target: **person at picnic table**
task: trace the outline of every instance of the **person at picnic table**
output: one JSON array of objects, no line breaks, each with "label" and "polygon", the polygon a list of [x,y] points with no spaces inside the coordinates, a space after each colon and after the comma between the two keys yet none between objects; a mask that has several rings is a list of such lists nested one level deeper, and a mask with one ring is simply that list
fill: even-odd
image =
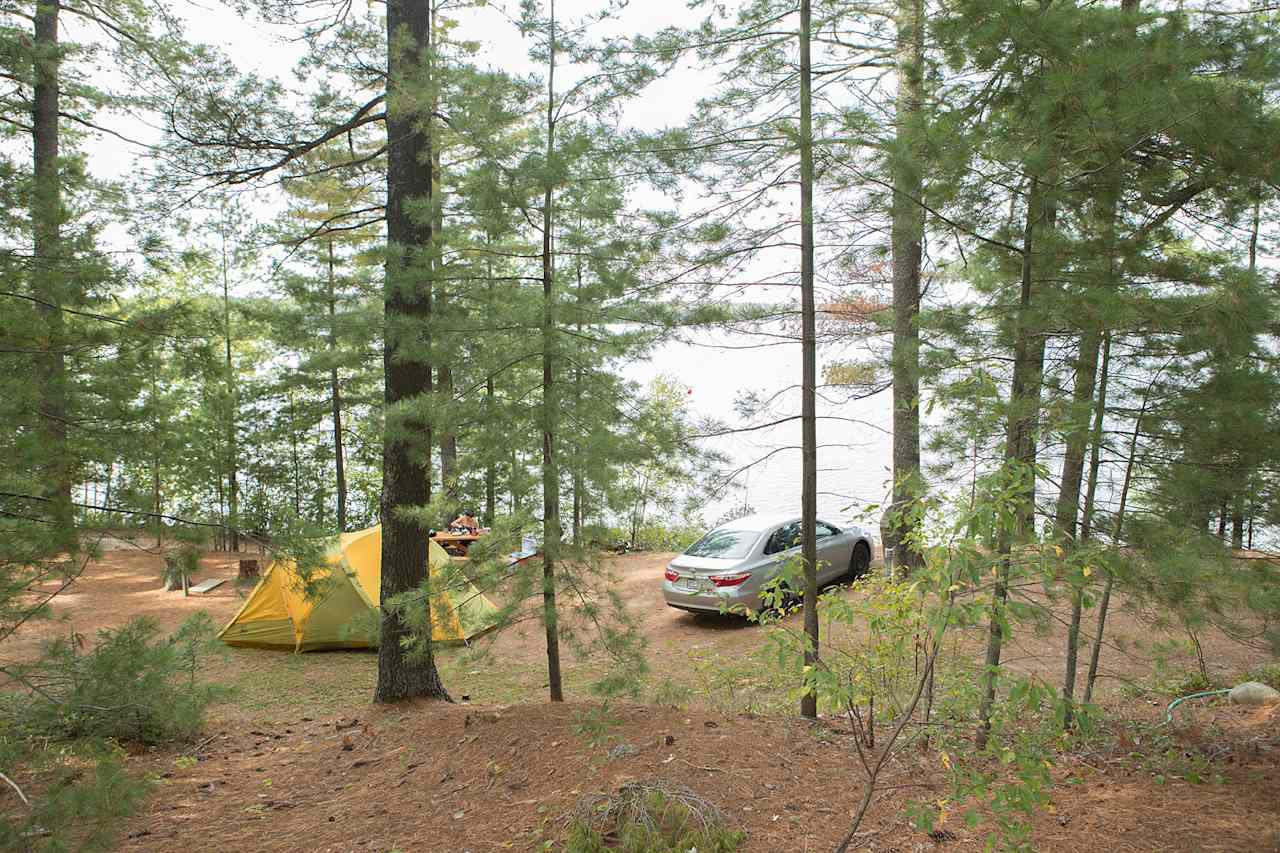
[{"label": "person at picnic table", "polygon": [[462,510],[458,516],[450,523],[450,531],[461,531],[471,533],[478,533],[479,529],[479,524],[472,511],[466,510]]}]

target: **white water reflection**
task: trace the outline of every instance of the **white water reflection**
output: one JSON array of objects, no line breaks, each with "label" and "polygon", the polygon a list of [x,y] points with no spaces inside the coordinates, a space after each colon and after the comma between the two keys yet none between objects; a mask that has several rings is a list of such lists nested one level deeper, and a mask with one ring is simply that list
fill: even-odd
[{"label": "white water reflection", "polygon": [[[659,350],[651,361],[630,371],[642,383],[661,373],[675,378],[690,390],[689,403],[698,413],[712,414],[734,427],[743,425],[734,410],[734,400],[746,390],[768,395],[783,392],[775,405],[779,418],[800,413],[800,345],[796,342],[760,346],[768,340],[719,332],[700,337],[695,344],[671,343]],[[835,520],[856,521],[865,505],[882,503],[891,481],[891,396],[889,390],[864,400],[840,402],[839,395],[818,389],[818,514]],[[801,432],[799,420],[764,429],[714,439],[738,467],[751,465],[736,478],[745,490],[712,503],[704,512],[704,521],[711,522],[744,501],[758,512],[799,512],[801,495]],[[822,372],[823,354],[819,352],[819,378]]]}]

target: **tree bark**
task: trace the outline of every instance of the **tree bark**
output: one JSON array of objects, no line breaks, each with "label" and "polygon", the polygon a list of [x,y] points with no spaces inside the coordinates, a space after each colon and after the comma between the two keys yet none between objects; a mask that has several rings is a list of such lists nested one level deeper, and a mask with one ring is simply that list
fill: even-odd
[{"label": "tree bark", "polygon": [[[1129,452],[1117,510],[1111,533],[1113,546],[1119,548],[1120,540],[1136,457],[1136,450],[1142,422],[1150,399],[1150,393],[1155,384],[1154,379],[1148,387],[1130,437]],[[1090,663],[1082,701],[1086,704],[1091,702],[1098,671],[1101,650],[1112,590],[1114,586],[1114,574],[1108,572],[1103,594],[1099,606],[1097,626],[1093,640]]]},{"label": "tree bark", "polygon": [[[428,578],[428,530],[405,512],[430,503],[431,435],[422,411],[430,405],[431,384],[429,323],[431,314],[429,264],[432,224],[410,215],[407,205],[431,195],[429,142],[417,127],[417,117],[400,90],[431,48],[430,15],[426,5],[408,0],[388,0],[386,13],[388,45],[387,263],[384,299],[384,386],[385,418],[383,450],[381,625],[375,702],[394,702],[416,697],[448,698],[435,666],[430,635],[415,638],[408,623],[388,603],[396,595],[422,589]],[[430,600],[424,597],[423,603],[430,626]]]},{"label": "tree bark", "polygon": [[[1092,432],[1087,418],[1069,426],[1055,517],[1055,536],[1063,549],[1072,550],[1077,542],[1077,523],[1086,449]],[[1073,389],[1073,419],[1084,414],[1086,406],[1092,408],[1102,337],[1100,330],[1090,324],[1080,337]],[[1078,643],[1083,603],[1083,588],[1075,584],[1072,589],[1072,609],[1067,633],[1063,690],[1063,696],[1067,701],[1065,723],[1071,723],[1077,667]]]},{"label": "tree bark", "polygon": [[561,533],[559,515],[559,470],[556,456],[557,388],[555,382],[556,319],[554,286],[553,225],[553,193],[551,163],[555,149],[555,96],[554,79],[556,59],[555,2],[550,0],[549,50],[547,90],[545,167],[547,171],[543,202],[543,244],[542,248],[543,308],[542,338],[543,444],[542,472],[543,492],[543,610],[548,668],[549,694],[551,702],[564,701],[559,650],[555,570],[560,548]]},{"label": "tree bark", "polygon": [[[581,493],[583,488],[581,432],[575,436],[571,451],[572,487],[572,543],[575,549],[581,547],[583,501]],[[582,253],[577,253],[575,274],[576,280],[575,300],[577,304],[577,315],[581,318],[582,282]],[[580,367],[575,365],[574,372],[573,400],[575,412],[581,406],[582,371]],[[582,326],[580,319],[576,322],[576,331],[581,334]],[[579,230],[581,230],[581,217],[579,217]]]},{"label": "tree bark", "polygon": [[[496,513],[496,462],[491,448],[486,448],[485,457],[485,522],[492,526]],[[493,409],[495,398],[495,380],[491,371],[486,378],[484,409],[486,423],[491,424],[494,416]],[[486,255],[488,303],[493,304],[494,277],[492,255]],[[492,235],[486,235],[486,245],[492,241]]]},{"label": "tree bark", "polygon": [[300,459],[298,448],[297,418],[294,394],[291,390],[288,394],[290,443],[293,478],[295,517],[300,519],[302,515],[302,497]]},{"label": "tree bark", "polygon": [[921,271],[924,213],[918,201],[923,193],[919,138],[923,96],[923,5],[921,0],[899,0],[897,11],[897,66],[898,88],[895,104],[896,147],[892,158],[891,246],[893,287],[893,330],[892,353],[893,421],[892,562],[895,572],[909,572],[923,565],[922,555],[910,545],[914,527],[907,518],[911,505],[923,490],[920,467],[919,317],[921,293]]},{"label": "tree bark", "polygon": [[1237,493],[1233,498],[1233,504],[1231,516],[1232,533],[1231,534],[1231,547],[1238,550],[1244,548],[1244,530],[1243,497]]},{"label": "tree bark", "polygon": [[1048,218],[1051,210],[1039,178],[1032,177],[1029,190],[1023,239],[1019,302],[1015,318],[1014,341],[1014,367],[1009,398],[1009,408],[1005,460],[1016,464],[1015,476],[1019,478],[1022,498],[1015,529],[1010,530],[1008,523],[1001,525],[997,546],[999,560],[989,615],[989,633],[983,680],[983,694],[979,709],[979,727],[975,740],[979,749],[985,748],[990,732],[990,722],[996,696],[997,676],[1001,661],[1013,543],[1022,538],[1034,522],[1034,476],[1031,469],[1035,462],[1036,444],[1035,428],[1038,420],[1042,363],[1045,344],[1031,321],[1035,265],[1034,253],[1037,249],[1037,230]]},{"label": "tree bark", "polygon": [[[450,425],[445,425],[440,432],[441,482],[445,500],[443,524],[447,524],[461,511],[458,483],[458,447],[456,434]],[[434,309],[447,314],[447,298],[442,288],[438,287],[442,257],[440,246],[443,227],[442,171],[440,146],[433,141],[432,155],[433,194],[435,201],[433,212],[434,221],[433,248],[431,255],[433,287],[437,288]],[[452,400],[454,388],[451,365],[443,360],[437,368],[437,392],[445,401]],[[436,123],[433,117],[428,121],[434,137]],[[433,106],[433,111],[438,110],[438,106]],[[431,10],[434,16],[434,2]],[[446,401],[443,408],[449,408]]]},{"label": "tree bark", "polygon": [[225,360],[226,428],[228,477],[227,490],[228,512],[228,527],[231,551],[238,552],[240,539],[238,509],[239,505],[238,482],[238,450],[236,436],[238,402],[232,353],[232,334],[229,289],[229,267],[227,255],[227,217],[224,199],[221,224],[221,243]]},{"label": "tree bark", "polygon": [[331,237],[328,242],[328,305],[330,321],[328,346],[331,359],[330,380],[331,392],[337,519],[337,528],[340,533],[347,530],[347,490],[343,441],[341,388],[338,368],[336,360],[337,342],[336,302],[335,287],[335,262],[333,241]]},{"label": "tree bark", "polygon": [[[799,130],[801,227],[802,387],[802,521],[802,557],[804,577],[804,629],[806,637],[804,660],[807,672],[817,667],[819,659],[819,623],[817,611],[816,486],[817,451],[816,428],[816,354],[814,276],[812,110],[810,41],[811,35],[811,0],[801,0],[799,44],[800,72],[800,126]],[[800,714],[807,718],[817,718],[817,694],[810,689],[801,697]]]},{"label": "tree bark", "polygon": [[72,548],[74,536],[74,511],[71,494],[76,471],[68,443],[68,388],[66,362],[66,336],[62,307],[70,296],[61,228],[65,214],[61,194],[59,109],[60,89],[59,0],[40,0],[35,5],[33,24],[34,79],[32,105],[33,184],[31,214],[33,235],[32,286],[40,301],[36,307],[43,324],[44,347],[36,356],[36,377],[40,395],[38,428],[42,436],[45,461],[34,474],[36,480],[47,484],[42,492],[48,499],[48,518],[66,538],[65,548]]}]

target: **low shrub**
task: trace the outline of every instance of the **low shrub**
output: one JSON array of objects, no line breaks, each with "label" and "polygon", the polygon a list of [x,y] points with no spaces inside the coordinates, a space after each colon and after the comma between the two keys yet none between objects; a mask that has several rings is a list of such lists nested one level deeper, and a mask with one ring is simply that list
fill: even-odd
[{"label": "low shrub", "polygon": [[730,827],[724,812],[686,787],[662,780],[625,783],[616,794],[588,794],[579,802],[563,848],[566,853],[605,853],[610,850],[628,853],[686,853],[691,850],[707,853],[733,853],[746,841],[745,833]]},{"label": "low shrub", "polygon": [[202,728],[206,708],[222,691],[199,678],[202,660],[216,645],[214,626],[208,615],[202,611],[189,618],[169,637],[161,636],[155,620],[138,618],[121,628],[99,632],[97,644],[89,648],[78,634],[50,643],[38,662],[5,668],[11,687],[0,699],[0,766],[5,774],[0,786],[15,806],[0,813],[0,849],[43,851],[111,849],[117,822],[134,811],[148,784],[127,772],[121,742],[156,743],[190,739]]},{"label": "low shrub", "polygon": [[160,637],[158,624],[150,618],[138,618],[118,629],[99,632],[97,644],[87,650],[79,636],[55,640],[39,662],[16,672],[26,690],[10,696],[4,715],[9,725],[32,736],[71,740],[93,738],[150,743],[188,739],[200,730],[207,706],[219,695],[219,688],[201,682],[197,676],[202,658],[217,647],[212,619],[202,611],[188,618],[170,638]]}]

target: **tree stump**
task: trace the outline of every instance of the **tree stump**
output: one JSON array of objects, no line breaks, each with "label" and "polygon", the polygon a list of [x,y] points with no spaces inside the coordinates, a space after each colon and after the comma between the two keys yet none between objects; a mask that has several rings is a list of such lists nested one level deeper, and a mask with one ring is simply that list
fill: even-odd
[{"label": "tree stump", "polygon": [[254,559],[241,559],[239,562],[239,579],[244,580],[258,578],[260,573],[258,560]]}]

